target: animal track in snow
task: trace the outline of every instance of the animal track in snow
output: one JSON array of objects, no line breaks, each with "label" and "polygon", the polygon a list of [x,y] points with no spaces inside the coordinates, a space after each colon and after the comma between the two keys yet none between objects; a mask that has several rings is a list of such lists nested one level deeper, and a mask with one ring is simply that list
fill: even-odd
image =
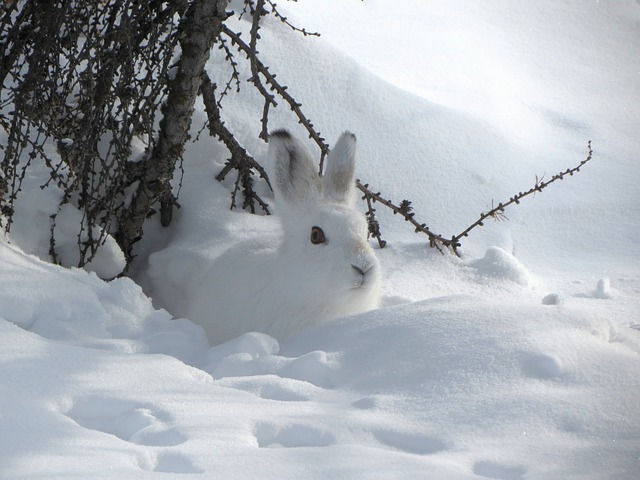
[{"label": "animal track in snow", "polygon": [[509,466],[487,461],[483,461],[474,463],[473,473],[479,476],[492,479],[501,480],[518,480],[524,477],[527,471],[526,469],[520,466]]},{"label": "animal track in snow", "polygon": [[286,448],[307,447],[325,447],[335,444],[336,440],[334,435],[331,432],[314,427],[298,424],[286,425],[282,426],[269,423],[260,423],[255,426],[254,432],[259,447],[264,448],[264,447],[275,448],[282,447]]},{"label": "animal track in snow", "polygon": [[72,408],[67,411],[66,415],[82,427],[112,435],[129,442],[147,446],[175,446],[184,442],[187,438],[174,428],[167,426],[167,422],[171,421],[170,415],[152,407],[131,401],[91,396],[76,400]]},{"label": "animal track in snow", "polygon": [[253,378],[237,378],[223,379],[219,384],[232,388],[248,392],[267,400],[296,402],[297,401],[308,401],[319,388],[307,382],[288,378],[283,378],[273,375],[267,375]]},{"label": "animal track in snow", "polygon": [[364,397],[358,400],[353,402],[352,405],[355,408],[363,410],[372,410],[378,408],[378,403],[375,397],[371,396],[372,397]]},{"label": "animal track in snow", "polygon": [[412,454],[425,455],[436,453],[447,449],[448,447],[446,443],[434,437],[418,433],[413,433],[401,432],[390,430],[379,430],[373,432],[376,439],[381,443],[389,447]]},{"label": "animal track in snow", "polygon": [[189,458],[182,454],[177,452],[160,452],[156,460],[155,465],[151,470],[156,472],[169,473],[177,473],[188,474],[205,473],[202,469],[195,467]]}]

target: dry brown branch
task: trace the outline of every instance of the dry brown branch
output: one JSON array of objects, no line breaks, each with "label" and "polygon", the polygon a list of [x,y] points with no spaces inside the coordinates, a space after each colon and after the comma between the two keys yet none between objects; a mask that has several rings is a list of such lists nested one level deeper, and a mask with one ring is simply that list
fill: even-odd
[{"label": "dry brown branch", "polygon": [[[384,248],[388,242],[382,239],[380,227],[379,223],[375,214],[376,209],[372,207],[375,201],[372,196],[365,193],[366,194],[362,197],[366,202],[367,206],[367,210],[366,214],[368,227],[369,236],[377,240],[378,244],[380,248]],[[356,180],[356,185],[361,185],[359,180]],[[368,187],[367,184],[364,188]]]}]

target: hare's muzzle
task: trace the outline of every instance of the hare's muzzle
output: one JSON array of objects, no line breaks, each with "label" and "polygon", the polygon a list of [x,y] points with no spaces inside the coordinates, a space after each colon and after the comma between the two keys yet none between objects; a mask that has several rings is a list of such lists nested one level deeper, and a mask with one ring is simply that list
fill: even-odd
[{"label": "hare's muzzle", "polygon": [[366,266],[359,266],[351,264],[352,268],[355,274],[354,288],[358,288],[362,287],[367,283],[366,280],[368,273],[373,269],[374,265],[370,264]]}]

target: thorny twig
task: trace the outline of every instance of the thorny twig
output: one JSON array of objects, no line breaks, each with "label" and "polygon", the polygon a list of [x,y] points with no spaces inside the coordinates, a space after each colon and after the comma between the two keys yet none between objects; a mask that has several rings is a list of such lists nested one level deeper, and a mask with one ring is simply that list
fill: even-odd
[{"label": "thorny twig", "polygon": [[268,140],[268,120],[269,110],[271,106],[277,106],[274,95],[270,94],[262,83],[258,69],[258,57],[257,42],[259,38],[260,19],[264,15],[268,13],[264,8],[265,0],[257,0],[253,15],[250,33],[250,37],[248,57],[250,61],[251,73],[252,77],[248,80],[253,83],[264,99],[263,112],[261,122],[262,128],[259,137],[266,141]]},{"label": "thorny twig", "polygon": [[[387,242],[382,239],[379,223],[375,215],[376,210],[373,206],[374,200],[371,195],[365,194],[362,198],[366,201],[367,205],[367,210],[366,215],[367,219],[369,236],[376,239],[380,248],[384,248]],[[360,181],[356,179],[356,184],[359,185]]]},{"label": "thorny twig", "polygon": [[508,219],[504,213],[505,209],[512,204],[519,204],[524,197],[538,193],[554,182],[564,179],[567,175],[571,176],[580,171],[583,166],[592,159],[593,153],[590,140],[588,146],[588,156],[575,167],[570,168],[553,176],[550,180],[544,182],[544,176],[539,178],[536,174],[535,183],[533,187],[512,197],[506,202],[502,202],[495,206],[493,200],[491,210],[482,213],[478,219],[459,234],[451,237],[450,239],[434,233],[426,225],[415,220],[410,200],[403,200],[399,206],[381,196],[380,192],[375,192],[369,189],[369,185],[356,180],[356,186],[364,194],[363,198],[367,203],[367,217],[369,221],[369,234],[377,240],[382,249],[386,243],[381,237],[380,228],[371,204],[377,202],[391,209],[394,214],[398,214],[414,226],[416,232],[424,233],[429,239],[430,246],[436,248],[444,254],[442,247],[448,248],[459,256],[458,249],[461,245],[460,241],[463,237],[467,237],[470,231],[477,227],[481,227],[488,218],[499,221]]},{"label": "thorny twig", "polygon": [[271,7],[271,11],[275,16],[277,18],[293,30],[302,34],[305,36],[312,36],[321,37],[320,33],[316,32],[310,32],[303,28],[298,27],[290,23],[287,18],[282,15],[277,9],[277,4],[271,0],[266,0],[270,7]]},{"label": "thorny twig", "polygon": [[[314,126],[304,114],[301,109],[302,104],[298,103],[287,91],[287,87],[280,84],[276,79],[276,74],[271,74],[269,70],[259,59],[255,58],[254,64],[257,72],[263,76],[269,85],[289,106],[298,119],[299,123],[303,125],[307,131],[310,138],[312,138],[320,149],[321,153],[320,166],[320,171],[322,171],[324,160],[329,150],[325,140],[318,131],[315,130]],[[240,34],[230,29],[224,24],[222,28],[222,33],[229,37],[239,50],[249,56],[252,54],[252,48],[245,42],[241,39]]]},{"label": "thorny twig", "polygon": [[221,108],[221,103],[223,99],[232,89],[232,85],[235,84],[235,93],[239,93],[241,84],[239,78],[240,74],[237,68],[238,65],[233,54],[227,44],[227,40],[221,37],[219,37],[220,44],[219,49],[225,51],[225,60],[231,67],[232,71],[231,75],[217,101],[218,107]]},{"label": "thorny twig", "polygon": [[271,188],[266,172],[249,154],[238,142],[221,119],[219,106],[215,98],[215,87],[205,70],[202,75],[202,80],[200,89],[208,119],[210,134],[219,138],[231,153],[231,157],[227,160],[223,169],[215,178],[219,181],[223,181],[228,173],[235,168],[238,172],[232,196],[231,210],[237,206],[236,199],[237,192],[241,189],[244,195],[243,209],[249,208],[250,212],[255,213],[255,202],[257,202],[266,214],[270,213],[267,205],[253,190],[252,170],[257,171],[260,177],[264,179]]},{"label": "thorny twig", "polygon": [[559,180],[563,180],[566,175],[572,176],[581,170],[579,169],[592,159],[593,153],[591,145],[591,140],[588,143],[588,154],[586,158],[579,163],[576,167],[568,169],[555,175],[548,181],[544,181],[536,175],[535,185],[532,188],[524,192],[520,192],[512,197],[507,202],[501,203],[487,212],[482,213],[479,218],[462,232],[452,238],[453,244],[450,246],[457,255],[457,248],[460,244],[460,240],[468,235],[471,230],[479,226],[483,226],[485,220],[489,218],[496,219],[503,219],[505,208],[513,204],[519,204],[524,197],[540,192],[551,184]]},{"label": "thorny twig", "polygon": [[[430,231],[426,224],[422,224],[416,221],[409,201],[403,200],[399,206],[381,196],[380,192],[375,192],[369,189],[369,184],[361,184],[360,180],[356,180],[356,186],[364,195],[362,198],[366,200],[369,208],[368,217],[373,215],[371,208],[371,202],[377,202],[391,209],[394,214],[398,214],[415,227],[416,233],[421,232],[425,234],[429,239],[431,247],[434,247],[443,252],[440,245],[449,246],[450,241]],[[379,226],[376,221],[377,228],[376,235],[372,234],[378,241],[382,249],[387,243],[381,240]],[[370,224],[370,232],[371,230],[371,222]]]}]

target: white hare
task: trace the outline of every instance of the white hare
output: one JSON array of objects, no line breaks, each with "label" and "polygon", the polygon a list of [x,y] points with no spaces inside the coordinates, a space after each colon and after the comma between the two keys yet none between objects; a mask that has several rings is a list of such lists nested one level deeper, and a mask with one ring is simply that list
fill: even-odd
[{"label": "white hare", "polygon": [[356,137],[348,132],[343,133],[328,157],[325,175],[321,178],[317,173],[310,152],[303,143],[283,129],[270,134],[268,153],[270,176],[274,191],[277,213],[282,225],[282,238],[274,245],[259,239],[241,243],[222,254],[206,272],[187,307],[187,317],[204,327],[211,343],[215,345],[250,331],[263,332],[281,340],[304,328],[332,318],[373,309],[378,305],[380,294],[380,265],[367,240],[367,225],[364,215],[353,208],[355,200],[355,185],[354,181]]}]

